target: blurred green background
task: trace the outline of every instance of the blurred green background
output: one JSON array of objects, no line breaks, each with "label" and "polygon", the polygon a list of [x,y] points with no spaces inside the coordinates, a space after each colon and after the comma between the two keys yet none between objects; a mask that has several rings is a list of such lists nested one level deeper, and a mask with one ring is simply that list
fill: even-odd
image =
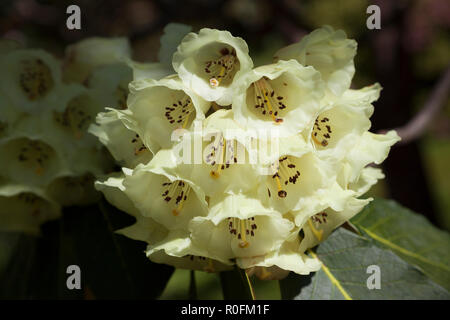
[{"label": "blurred green background", "polygon": [[[379,81],[384,89],[379,100],[375,105],[375,113],[372,119],[373,131],[403,127],[423,107],[440,77],[450,65],[450,0],[392,0],[376,1],[354,0],[283,0],[279,1],[259,0],[188,0],[184,1],[164,0],[95,1],[49,0],[3,0],[0,5],[0,30],[2,37],[16,40],[30,47],[43,48],[62,58],[66,45],[91,36],[125,36],[130,39],[136,60],[146,62],[155,61],[164,26],[171,21],[192,25],[195,30],[205,27],[225,29],[245,39],[249,45],[251,55],[257,65],[270,62],[274,52],[281,47],[296,41],[312,30],[325,24],[342,29],[358,42],[358,53],[355,60],[356,70],[353,87],[358,88]],[[407,144],[394,146],[388,159],[382,166],[387,178],[370,191],[369,195],[393,198],[405,206],[424,215],[439,228],[450,230],[450,151],[450,102],[449,97],[422,137]],[[196,271],[195,275],[199,298],[221,299],[220,279],[215,275]],[[168,299],[188,297],[190,271],[176,270],[161,298]],[[258,299],[279,299],[280,295],[277,281],[261,281],[252,277]],[[66,30],[66,7],[71,4],[79,5],[82,13],[81,30]],[[368,30],[366,26],[366,7],[371,4],[377,4],[381,9],[381,30]]]}]

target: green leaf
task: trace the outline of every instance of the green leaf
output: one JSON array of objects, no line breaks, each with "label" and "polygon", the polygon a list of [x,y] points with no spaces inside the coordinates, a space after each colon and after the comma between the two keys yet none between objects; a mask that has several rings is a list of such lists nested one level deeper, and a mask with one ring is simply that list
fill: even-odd
[{"label": "green leaf", "polygon": [[365,236],[372,238],[380,245],[393,251],[401,258],[409,263],[418,267],[429,277],[434,281],[450,291],[450,235],[446,232],[437,229],[422,216],[390,200],[376,199],[365,208],[361,213],[351,220],[352,224]]},{"label": "green leaf", "polygon": [[[316,256],[323,264],[322,269],[315,273],[310,284],[303,288],[300,293],[294,299],[408,299],[450,299],[450,294],[443,288],[429,279],[417,268],[405,262],[389,250],[383,249],[375,245],[373,241],[362,237],[340,227],[323,243],[317,249],[316,253],[310,251],[311,255]],[[379,266],[380,276],[380,289],[369,289],[367,284],[372,282],[369,278],[374,276],[373,271],[368,273],[368,266]]]},{"label": "green leaf", "polygon": [[223,296],[225,300],[255,300],[255,296],[250,280],[247,275],[245,271],[237,267],[231,271],[220,272],[220,274]]}]

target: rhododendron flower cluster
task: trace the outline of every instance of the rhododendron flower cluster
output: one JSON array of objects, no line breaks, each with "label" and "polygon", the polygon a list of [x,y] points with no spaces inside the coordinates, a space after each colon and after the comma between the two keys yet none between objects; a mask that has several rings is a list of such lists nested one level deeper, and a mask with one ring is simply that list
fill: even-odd
[{"label": "rhododendron flower cluster", "polygon": [[327,26],[314,31],[300,41],[276,52],[273,63],[254,67],[246,42],[226,31],[203,29],[196,34],[179,25],[172,25],[166,29],[163,59],[146,69],[134,62],[134,79],[129,85],[130,92],[124,109],[111,109],[98,115],[96,124],[89,131],[98,136],[121,166],[122,170],[97,181],[96,186],[112,204],[136,218],[136,223],[119,231],[128,237],[149,243],[146,252],[150,260],[183,268],[215,272],[228,269],[235,265],[270,279],[273,270],[284,270],[306,275],[321,268],[320,262],[308,254],[308,250],[322,241],[336,228],[359,212],[371,199],[360,199],[383,175],[381,170],[368,165],[379,164],[386,158],[390,148],[399,138],[393,130],[383,135],[369,132],[374,100],[378,99],[381,88],[378,83],[361,89],[349,88],[355,69],[353,60],[356,53],[356,41],[347,38],[343,31],[336,31]]}]

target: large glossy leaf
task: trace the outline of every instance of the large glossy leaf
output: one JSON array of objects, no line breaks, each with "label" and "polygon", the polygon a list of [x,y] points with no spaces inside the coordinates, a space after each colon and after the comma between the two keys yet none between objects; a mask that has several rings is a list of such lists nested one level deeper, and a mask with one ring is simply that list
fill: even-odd
[{"label": "large glossy leaf", "polygon": [[437,229],[422,216],[390,200],[376,199],[370,204],[359,214],[351,220],[352,224],[364,235],[373,239],[382,246],[391,250],[404,260],[418,267],[429,277],[434,281],[450,291],[450,235],[446,232]]},{"label": "large glossy leaf", "polygon": [[[450,295],[444,288],[433,282],[417,268],[402,260],[391,251],[376,246],[372,240],[364,238],[340,227],[323,243],[317,249],[315,253],[311,251],[310,254],[320,259],[323,265],[321,270],[314,274],[309,285],[304,287],[294,299],[450,299]],[[369,289],[367,285],[368,278],[373,276],[372,272],[368,273],[368,268],[375,265],[379,267],[380,275],[380,289]]]}]

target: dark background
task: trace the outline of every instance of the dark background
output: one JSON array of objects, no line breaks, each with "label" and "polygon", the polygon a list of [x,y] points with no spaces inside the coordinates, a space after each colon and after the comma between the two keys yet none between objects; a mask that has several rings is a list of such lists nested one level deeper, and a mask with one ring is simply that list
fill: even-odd
[{"label": "dark background", "polygon": [[[375,104],[372,132],[402,127],[429,103],[431,94],[450,65],[450,0],[392,0],[376,1],[354,0],[282,0],[278,1],[258,0],[189,0],[185,1],[163,0],[96,1],[48,0],[2,0],[0,4],[0,37],[14,39],[31,48],[43,48],[62,58],[67,45],[90,36],[125,36],[129,38],[134,51],[134,59],[145,62],[156,61],[160,37],[166,24],[170,22],[179,22],[192,25],[195,31],[203,27],[209,27],[229,30],[233,35],[243,37],[250,46],[250,53],[256,65],[270,62],[273,53],[283,46],[299,40],[304,35],[312,30],[325,24],[342,29],[358,42],[358,53],[355,60],[357,70],[352,87],[359,88],[377,81],[384,87],[381,97]],[[450,104],[447,96],[425,131],[418,139],[394,146],[383,167],[387,178],[371,190],[371,195],[393,198],[409,208],[423,214],[439,228],[450,230],[450,139]],[[81,30],[67,30],[66,25],[66,7],[75,3],[81,7]],[[371,4],[377,4],[381,9],[381,30],[368,30],[366,26],[366,7]]]}]

